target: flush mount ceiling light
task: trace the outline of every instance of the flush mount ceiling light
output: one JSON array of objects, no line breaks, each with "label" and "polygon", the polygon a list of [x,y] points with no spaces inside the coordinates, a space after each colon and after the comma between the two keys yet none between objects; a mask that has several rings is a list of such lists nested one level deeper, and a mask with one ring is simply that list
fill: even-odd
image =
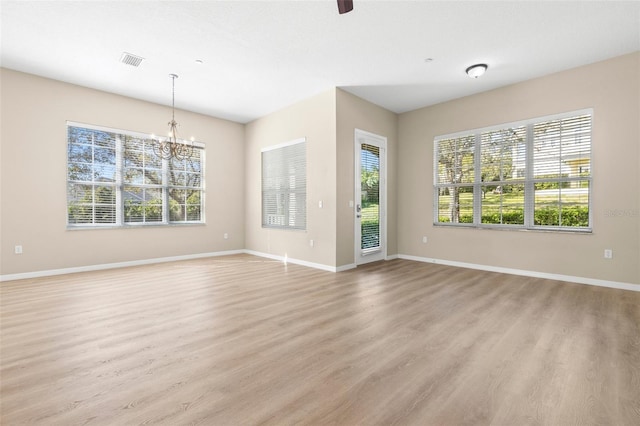
[{"label": "flush mount ceiling light", "polygon": [[155,154],[167,160],[174,158],[181,160],[188,158],[193,155],[193,143],[188,144],[183,140],[179,140],[177,134],[177,128],[178,124],[175,120],[175,80],[179,76],[175,74],[169,74],[169,76],[172,80],[172,120],[168,123],[169,127],[168,138],[157,138],[152,137],[153,141],[153,150]]},{"label": "flush mount ceiling light", "polygon": [[466,73],[472,78],[477,78],[483,75],[489,66],[486,64],[476,64],[471,66],[470,66],[466,69]]}]

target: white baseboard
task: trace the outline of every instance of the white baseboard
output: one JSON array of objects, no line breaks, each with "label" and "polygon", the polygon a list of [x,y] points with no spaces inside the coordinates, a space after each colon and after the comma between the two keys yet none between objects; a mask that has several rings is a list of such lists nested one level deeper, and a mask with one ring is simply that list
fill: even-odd
[{"label": "white baseboard", "polygon": [[357,266],[354,262],[353,264],[349,264],[336,267],[336,272],[341,272],[346,271],[351,269],[355,269]]},{"label": "white baseboard", "polygon": [[119,268],[177,261],[220,256],[245,253],[242,249],[227,251],[203,253],[177,256],[129,261],[113,263],[84,266],[31,272],[23,273],[0,275],[0,282],[14,280],[18,280],[68,274],[73,273],[94,271]]},{"label": "white baseboard", "polygon": [[331,272],[340,272],[355,268],[358,265],[352,264],[344,265],[337,267],[296,259],[249,250],[242,249],[238,250],[204,253],[158,258],[103,264],[48,270],[30,272],[13,274],[0,275],[0,282],[6,281],[36,278],[74,273],[95,271],[151,264],[220,256],[239,254],[247,254],[270,259],[286,263],[290,263]]},{"label": "white baseboard", "polygon": [[612,281],[565,275],[540,272],[484,265],[422,257],[401,254],[397,256],[401,259],[459,267],[485,271],[502,273],[555,280],[564,281],[574,283],[598,286],[619,289],[634,291],[640,291],[640,285],[636,284]]},{"label": "white baseboard", "polygon": [[243,250],[244,253],[256,256],[270,259],[280,261],[284,263],[290,263],[331,272],[339,272],[343,270],[352,269],[351,265],[349,265],[338,267],[332,266],[316,263],[306,261],[287,257],[249,250]]},{"label": "white baseboard", "polygon": [[[0,275],[0,282],[60,275],[72,273],[93,271],[176,261],[239,254],[243,253],[287,263],[290,263],[336,273],[356,268],[357,264],[348,264],[337,267],[250,250],[232,250],[227,251],[204,253],[131,261],[77,267],[12,274]],[[633,291],[640,291],[640,284],[636,284],[564,275],[485,265],[400,254],[387,256],[385,260],[402,259],[479,270],[548,279]]]}]

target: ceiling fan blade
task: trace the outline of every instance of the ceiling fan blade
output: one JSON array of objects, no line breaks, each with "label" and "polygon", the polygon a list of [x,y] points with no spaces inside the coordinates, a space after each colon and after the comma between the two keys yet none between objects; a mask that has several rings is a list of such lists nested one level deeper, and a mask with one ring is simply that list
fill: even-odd
[{"label": "ceiling fan blade", "polygon": [[343,14],[349,12],[353,10],[353,0],[337,0],[339,12],[339,14]]}]

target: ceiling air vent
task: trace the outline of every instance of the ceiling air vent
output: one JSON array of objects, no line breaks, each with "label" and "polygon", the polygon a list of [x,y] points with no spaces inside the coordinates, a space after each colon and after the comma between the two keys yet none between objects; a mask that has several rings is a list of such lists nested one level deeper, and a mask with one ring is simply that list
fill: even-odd
[{"label": "ceiling air vent", "polygon": [[125,52],[123,52],[123,53],[120,60],[122,63],[136,67],[138,67],[144,59],[144,58]]}]

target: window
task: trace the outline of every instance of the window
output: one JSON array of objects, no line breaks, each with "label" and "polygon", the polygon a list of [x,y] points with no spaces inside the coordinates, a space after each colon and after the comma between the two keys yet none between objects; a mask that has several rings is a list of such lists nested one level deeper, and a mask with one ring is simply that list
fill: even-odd
[{"label": "window", "polygon": [[590,208],[591,166],[591,132],[592,110],[585,110],[567,114],[488,128],[475,131],[434,138],[434,223],[446,225],[591,231]]},{"label": "window", "polygon": [[67,188],[68,226],[73,227],[88,227],[157,224],[204,223],[202,215],[204,148],[201,144],[194,144],[193,155],[183,160],[165,160],[155,154],[152,147],[150,136],[141,134],[72,123],[68,123]]},{"label": "window", "polygon": [[262,150],[262,227],[293,229],[306,229],[306,139],[302,138],[289,143]]}]

